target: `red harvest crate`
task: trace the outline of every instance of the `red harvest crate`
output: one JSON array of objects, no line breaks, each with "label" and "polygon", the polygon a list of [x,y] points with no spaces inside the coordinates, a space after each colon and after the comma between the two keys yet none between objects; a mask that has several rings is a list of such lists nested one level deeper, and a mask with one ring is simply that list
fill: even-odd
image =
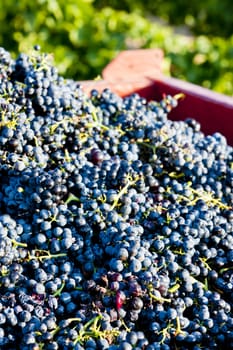
[{"label": "red harvest crate", "polygon": [[115,59],[106,66],[102,73],[103,80],[97,81],[86,81],[81,84],[87,93],[94,88],[100,91],[107,87],[118,94],[123,97],[133,93],[137,93],[149,100],[160,100],[163,94],[169,94],[174,95],[178,93],[182,93],[186,96],[173,111],[169,115],[172,120],[183,120],[187,118],[193,118],[200,122],[202,131],[206,134],[212,134],[216,132],[222,133],[226,138],[229,144],[233,146],[233,99],[232,97],[217,93],[193,84],[173,78],[167,77],[162,74],[162,68],[163,54],[161,50],[157,49],[147,49],[143,50],[130,50],[121,52]]}]

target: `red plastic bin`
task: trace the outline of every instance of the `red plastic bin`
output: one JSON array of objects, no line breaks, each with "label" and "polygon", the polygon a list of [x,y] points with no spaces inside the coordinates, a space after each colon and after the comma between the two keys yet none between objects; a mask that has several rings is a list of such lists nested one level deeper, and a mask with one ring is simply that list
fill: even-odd
[{"label": "red plastic bin", "polygon": [[186,82],[173,78],[164,76],[162,72],[163,52],[158,49],[146,49],[144,50],[129,50],[121,52],[117,57],[106,66],[102,73],[103,80],[97,81],[86,81],[81,83],[86,92],[90,92],[90,90],[94,88],[100,91],[105,88],[109,88],[123,97],[133,93],[137,93],[148,100],[160,100],[163,94],[169,94],[174,95],[178,93],[182,93],[186,96],[173,111],[168,116],[174,120],[183,120],[187,118],[193,118],[200,122],[202,131],[206,134],[212,134],[216,132],[222,133],[226,138],[229,144],[233,146],[233,99],[232,97],[217,93],[191,83]]}]

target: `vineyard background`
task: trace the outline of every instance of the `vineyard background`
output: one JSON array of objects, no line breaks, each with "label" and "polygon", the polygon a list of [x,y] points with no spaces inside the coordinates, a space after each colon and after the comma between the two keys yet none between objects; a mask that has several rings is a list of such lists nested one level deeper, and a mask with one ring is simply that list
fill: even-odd
[{"label": "vineyard background", "polygon": [[0,45],[9,51],[14,58],[21,52],[29,53],[35,44],[39,44],[43,52],[51,53],[60,73],[66,77],[78,80],[94,79],[100,75],[104,66],[118,54],[121,50],[139,48],[153,48],[158,47],[164,50],[165,58],[164,73],[180,79],[186,80],[219,92],[229,95],[233,95],[233,16],[233,2],[229,0],[218,1],[214,0],[187,2],[183,0],[167,1],[158,0],[154,1],[128,0],[121,1],[113,0],[109,1],[105,0],[23,0],[16,2],[12,0],[0,0]]}]

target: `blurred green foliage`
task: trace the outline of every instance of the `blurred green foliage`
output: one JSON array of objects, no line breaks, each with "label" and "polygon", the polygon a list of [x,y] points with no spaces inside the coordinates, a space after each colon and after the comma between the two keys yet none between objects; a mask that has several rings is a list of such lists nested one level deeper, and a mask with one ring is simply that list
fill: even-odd
[{"label": "blurred green foliage", "polygon": [[[39,44],[43,52],[52,53],[57,67],[64,76],[78,80],[93,79],[101,74],[102,68],[122,50],[137,48],[152,48],[159,47],[163,49],[166,57],[165,63],[172,76],[192,82],[226,94],[232,95],[233,89],[233,35],[226,34],[225,37],[211,35],[207,36],[201,35],[196,36],[179,34],[171,27],[149,19],[146,14],[161,16],[160,12],[164,13],[163,17],[172,23],[176,23],[169,17],[181,17],[174,5],[181,6],[182,0],[165,2],[163,12],[161,7],[157,13],[153,9],[161,6],[162,1],[144,2],[138,0],[132,1],[126,0],[121,2],[121,7],[115,8],[107,6],[117,4],[117,1],[72,0],[21,0],[17,2],[13,0],[0,0],[0,45],[11,52],[14,57],[20,52],[30,53],[34,45]],[[222,0],[220,7],[225,3],[230,4],[229,0]],[[186,13],[191,22],[192,13],[187,11]],[[203,7],[208,3],[216,3],[215,0],[208,0]],[[212,24],[206,23],[206,28]],[[172,14],[172,9],[176,12]],[[169,8],[168,12],[165,5]]]},{"label": "blurred green foliage", "polygon": [[160,17],[170,24],[179,25],[185,24],[193,33],[198,34],[226,37],[232,36],[233,24],[233,0],[197,0],[193,1],[179,0],[156,0],[152,1],[138,0],[120,0],[122,1],[114,0],[94,0],[94,6],[101,8],[108,6],[110,6],[115,9],[121,10],[123,9],[128,12],[136,11],[141,14]]}]

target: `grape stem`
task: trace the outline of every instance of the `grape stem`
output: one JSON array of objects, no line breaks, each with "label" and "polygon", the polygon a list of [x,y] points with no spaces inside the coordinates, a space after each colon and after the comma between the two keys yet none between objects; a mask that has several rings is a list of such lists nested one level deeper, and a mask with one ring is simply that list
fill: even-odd
[{"label": "grape stem", "polygon": [[[32,259],[38,260],[42,262],[43,260],[57,258],[61,257],[65,257],[67,255],[64,253],[56,254],[52,254],[48,251],[44,250],[40,250],[36,249],[35,251],[34,249],[34,255],[33,255],[29,252],[28,260],[34,260]],[[38,255],[36,254],[40,254],[41,253],[45,255]]]},{"label": "grape stem", "polygon": [[151,292],[149,292],[149,296],[154,300],[162,303],[165,302],[166,302],[170,303],[171,301],[171,299],[167,298],[160,297],[156,296]]},{"label": "grape stem", "polygon": [[116,207],[117,207],[119,201],[123,195],[127,193],[128,188],[133,185],[137,182],[139,178],[137,176],[136,179],[133,179],[129,174],[127,178],[127,182],[126,184],[119,192],[114,200],[110,210],[112,210]]}]

